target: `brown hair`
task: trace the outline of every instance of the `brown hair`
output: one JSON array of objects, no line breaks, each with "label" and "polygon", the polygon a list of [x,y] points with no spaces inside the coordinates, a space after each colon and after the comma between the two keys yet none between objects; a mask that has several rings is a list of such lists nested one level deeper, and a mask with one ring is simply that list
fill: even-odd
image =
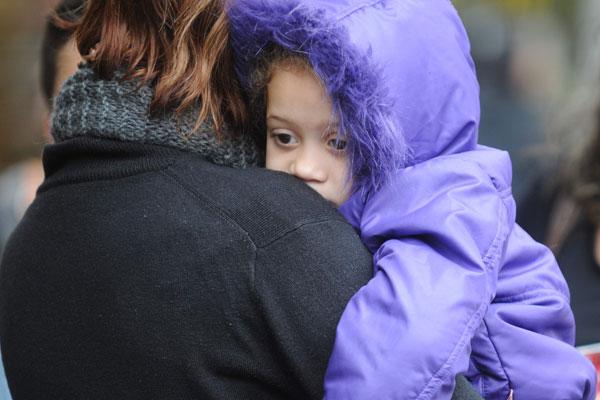
[{"label": "brown hair", "polygon": [[232,52],[229,46],[229,34],[228,21],[223,0],[88,0],[83,17],[76,24],[75,35],[80,52],[101,77],[108,77],[121,68],[126,69],[128,76],[140,79],[144,83],[153,83],[155,90],[151,111],[167,108],[174,108],[179,112],[201,101],[198,124],[211,117],[218,135],[226,122],[233,131],[242,132],[246,128],[247,114],[240,87],[235,75]]}]

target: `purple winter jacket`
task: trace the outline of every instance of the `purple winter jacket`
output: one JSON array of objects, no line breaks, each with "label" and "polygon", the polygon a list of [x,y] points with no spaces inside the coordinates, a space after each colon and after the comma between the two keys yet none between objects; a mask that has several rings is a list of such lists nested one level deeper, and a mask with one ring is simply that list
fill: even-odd
[{"label": "purple winter jacket", "polygon": [[507,153],[477,145],[479,114],[479,89],[464,27],[449,0],[235,0],[229,10],[236,68],[244,86],[261,51],[273,44],[306,55],[331,96],[342,129],[350,138],[349,153],[355,193],[340,209],[374,255],[374,278],[351,299],[341,318],[325,381],[326,399],[451,399],[455,375],[462,372],[486,399],[507,399],[512,390],[514,399],[594,399],[596,381],[594,367],[573,348],[574,326],[567,286],[549,249],[533,241],[515,222],[515,207],[511,192],[511,166]]}]

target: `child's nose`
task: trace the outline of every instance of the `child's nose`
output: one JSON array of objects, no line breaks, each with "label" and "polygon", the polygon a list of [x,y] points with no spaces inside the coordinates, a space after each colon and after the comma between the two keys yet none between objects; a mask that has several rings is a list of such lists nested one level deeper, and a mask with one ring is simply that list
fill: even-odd
[{"label": "child's nose", "polygon": [[323,161],[317,152],[313,152],[308,149],[301,152],[294,161],[291,166],[291,173],[298,178],[308,182],[324,182],[326,179],[326,171],[323,165]]}]

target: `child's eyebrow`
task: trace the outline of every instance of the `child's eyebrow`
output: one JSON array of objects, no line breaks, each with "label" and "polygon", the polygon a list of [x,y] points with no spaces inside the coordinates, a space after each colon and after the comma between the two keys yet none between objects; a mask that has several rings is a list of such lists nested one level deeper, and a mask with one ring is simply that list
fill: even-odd
[{"label": "child's eyebrow", "polygon": [[267,113],[267,121],[274,121],[288,125],[294,127],[294,129],[300,128],[301,126],[301,122],[296,119],[292,117],[289,117],[285,115],[281,115],[273,113],[269,113],[268,115]]},{"label": "child's eyebrow", "polygon": [[[278,115],[279,114],[268,114],[266,119],[269,120],[275,120],[275,121],[294,126],[299,126],[293,119]],[[340,127],[337,122],[329,122],[322,130],[322,136],[325,137],[330,135],[333,133],[339,133]]]},{"label": "child's eyebrow", "polygon": [[276,120],[280,122],[286,123],[293,124],[293,121],[287,119],[283,117],[278,115],[268,114],[267,116],[267,120],[271,119]]}]

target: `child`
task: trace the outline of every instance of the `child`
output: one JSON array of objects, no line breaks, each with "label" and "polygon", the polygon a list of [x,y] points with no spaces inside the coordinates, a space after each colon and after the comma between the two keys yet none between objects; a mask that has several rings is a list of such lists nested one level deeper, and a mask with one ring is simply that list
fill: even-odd
[{"label": "child", "polygon": [[573,348],[574,326],[567,286],[549,250],[531,239],[515,222],[515,209],[510,187],[510,160],[505,152],[476,145],[479,116],[478,87],[466,33],[451,3],[446,0],[354,0],[239,0],[232,3],[229,13],[238,72],[254,106],[266,113],[266,167],[296,175],[338,207],[374,255],[374,278],[349,301],[340,322],[325,382],[326,399],[447,399],[451,396],[455,374],[463,373],[485,399],[593,399],[596,384],[593,367]]}]

